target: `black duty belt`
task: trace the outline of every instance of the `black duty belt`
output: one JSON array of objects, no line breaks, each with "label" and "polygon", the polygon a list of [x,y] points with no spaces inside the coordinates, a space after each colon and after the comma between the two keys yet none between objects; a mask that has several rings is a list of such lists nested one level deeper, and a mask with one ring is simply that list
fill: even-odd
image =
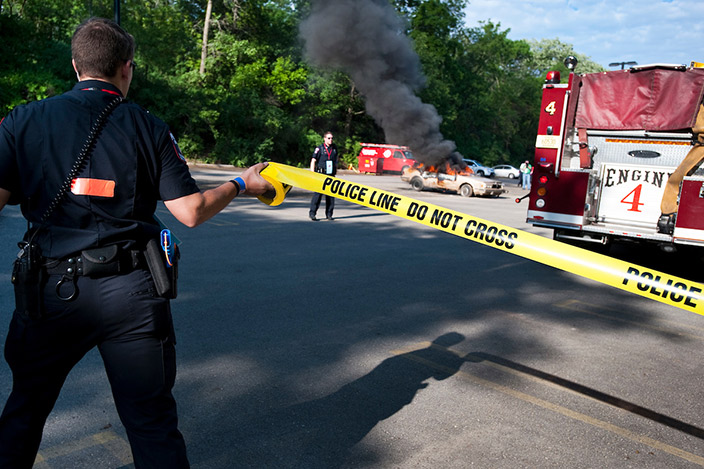
[{"label": "black duty belt", "polygon": [[96,278],[108,276],[125,274],[138,269],[144,269],[148,268],[143,252],[138,250],[124,250],[118,249],[117,253],[102,253],[98,250],[85,251],[60,259],[46,258],[44,264],[46,271],[49,275],[64,275],[68,277],[85,276]]},{"label": "black duty belt", "polygon": [[84,276],[91,278],[101,278],[110,276],[126,274],[135,270],[149,268],[143,251],[122,249],[115,245],[91,249],[60,259],[45,258],[44,267],[48,275],[62,275],[56,284],[55,289],[58,298],[65,301],[70,301],[76,298],[79,293],[77,282],[77,277]]}]

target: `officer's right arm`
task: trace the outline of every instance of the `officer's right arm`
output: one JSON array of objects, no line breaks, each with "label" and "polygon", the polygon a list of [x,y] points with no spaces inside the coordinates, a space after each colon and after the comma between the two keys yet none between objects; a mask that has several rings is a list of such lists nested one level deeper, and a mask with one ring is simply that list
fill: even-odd
[{"label": "officer's right arm", "polygon": [[[229,181],[217,187],[178,198],[164,201],[166,207],[178,221],[189,227],[195,227],[208,220],[227,206],[237,195],[236,186]],[[259,163],[245,170],[240,176],[245,182],[246,187],[245,194],[255,196],[261,195],[268,191],[274,190],[273,186],[261,177],[260,173],[269,163]]]},{"label": "officer's right arm", "polygon": [[8,191],[4,189],[0,188],[0,211],[2,210],[9,200],[11,193]]}]

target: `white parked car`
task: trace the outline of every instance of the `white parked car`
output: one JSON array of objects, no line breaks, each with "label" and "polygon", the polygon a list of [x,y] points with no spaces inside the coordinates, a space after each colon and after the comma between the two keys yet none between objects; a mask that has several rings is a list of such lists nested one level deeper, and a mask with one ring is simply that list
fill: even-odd
[{"label": "white parked car", "polygon": [[463,159],[467,166],[472,169],[475,175],[483,177],[488,177],[490,178],[495,176],[493,169],[485,166],[475,160],[469,159]]},{"label": "white parked car", "polygon": [[520,170],[510,165],[504,165],[498,165],[493,167],[494,172],[497,177],[516,179],[520,177]]}]

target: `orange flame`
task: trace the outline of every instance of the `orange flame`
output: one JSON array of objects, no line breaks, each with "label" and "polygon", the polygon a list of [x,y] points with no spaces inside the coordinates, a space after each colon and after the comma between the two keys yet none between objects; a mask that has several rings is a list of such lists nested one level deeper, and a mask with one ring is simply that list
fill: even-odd
[{"label": "orange flame", "polygon": [[458,174],[469,175],[473,174],[474,172],[470,167],[466,167],[462,169],[450,166],[449,162],[446,162],[444,165],[436,167],[437,166],[431,166],[425,167],[422,163],[418,165],[414,168],[422,172],[426,171],[432,173],[442,173],[450,175],[454,175]]}]

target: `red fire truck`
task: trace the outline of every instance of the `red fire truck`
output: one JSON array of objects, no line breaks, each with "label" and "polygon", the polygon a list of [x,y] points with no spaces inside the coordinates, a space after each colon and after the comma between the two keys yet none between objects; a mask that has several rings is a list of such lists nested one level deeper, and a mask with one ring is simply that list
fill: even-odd
[{"label": "red fire truck", "polygon": [[379,144],[361,143],[362,148],[358,156],[358,163],[359,171],[363,172],[379,174],[386,172],[402,173],[405,168],[413,167],[416,162],[409,148],[405,146],[401,146],[385,144]]},{"label": "red fire truck", "polygon": [[698,169],[704,154],[704,148],[697,139],[704,142],[704,68],[657,64],[617,71],[583,74],[575,74],[576,59],[569,57],[564,62],[570,71],[567,83],[561,83],[559,72],[548,72],[544,86],[527,214],[527,223],[553,229],[555,239],[576,244],[597,243],[607,248],[612,241],[638,241],[655,243],[667,251],[674,251],[679,244],[704,246],[704,168]]}]

